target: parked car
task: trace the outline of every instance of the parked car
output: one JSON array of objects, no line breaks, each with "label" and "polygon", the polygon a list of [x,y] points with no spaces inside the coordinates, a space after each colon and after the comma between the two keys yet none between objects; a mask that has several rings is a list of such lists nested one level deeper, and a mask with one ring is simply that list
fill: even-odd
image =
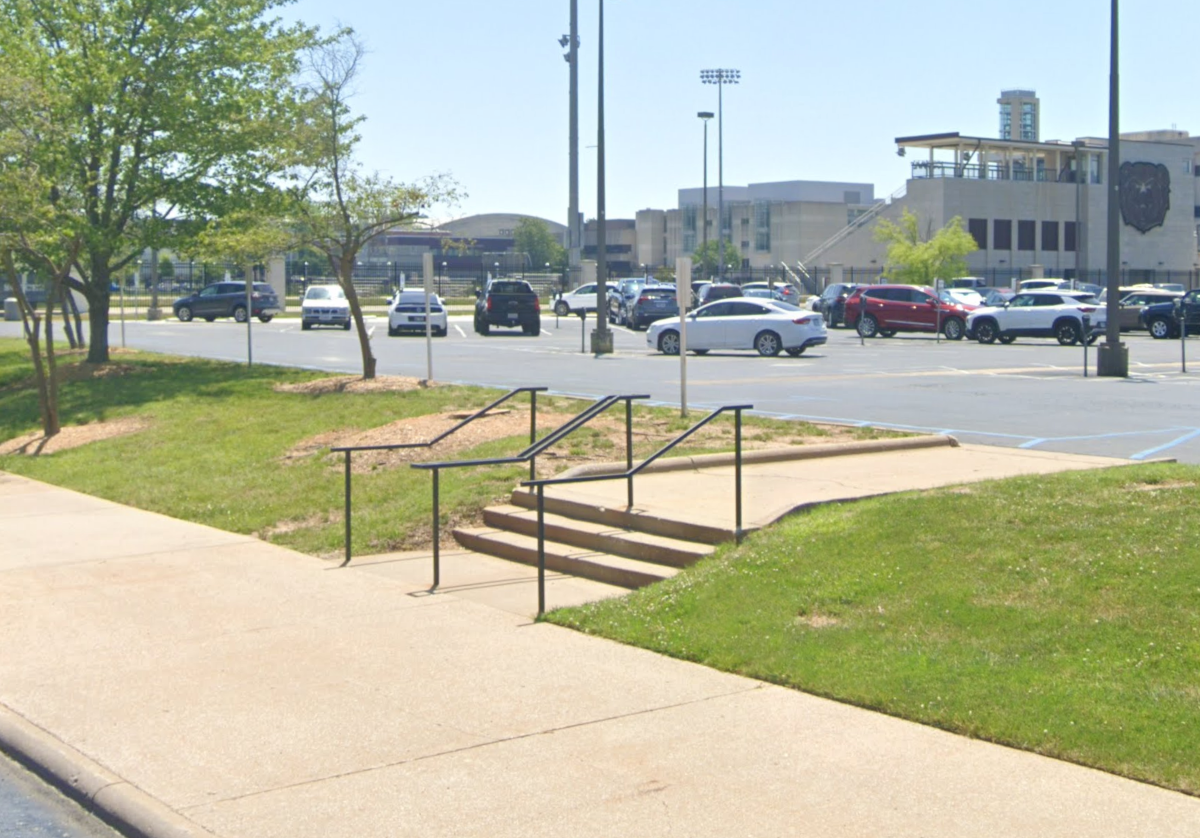
[{"label": "parked car", "polygon": [[[1105,330],[1106,321],[1104,310],[1094,296],[1083,291],[1057,290],[1051,291],[1037,290],[1017,293],[1012,300],[1001,306],[985,306],[972,311],[967,317],[967,334],[982,343],[989,344],[999,341],[1005,344],[1011,343],[1018,337],[1055,337],[1061,345],[1070,345],[1085,340],[1090,343]],[[1089,328],[1085,329],[1083,320],[1086,315],[1089,321]]]},{"label": "parked car", "polygon": [[1055,278],[1034,278],[1018,282],[1017,287],[1017,291],[1021,292],[1039,290],[1053,290],[1065,287],[1069,284],[1067,280]]},{"label": "parked car", "polygon": [[853,284],[835,283],[826,287],[820,296],[813,301],[813,311],[821,313],[829,326],[834,327],[845,325],[844,308],[845,300],[856,290],[862,286]]},{"label": "parked car", "polygon": [[648,327],[649,324],[664,318],[677,318],[679,314],[676,286],[663,285],[653,286],[644,286],[628,311],[625,324],[635,330]]},{"label": "parked car", "polygon": [[[716,301],[702,306],[687,315],[687,349],[701,355],[719,349],[739,350],[753,349],[763,356],[776,356],[783,350],[792,356],[800,356],[808,347],[826,344],[827,336],[823,318],[817,313],[805,311],[789,303],[756,299],[734,298]],[[678,321],[666,319],[651,324],[647,331],[647,346],[668,355],[676,355],[680,353],[681,340]]]},{"label": "parked car", "polygon": [[742,287],[742,296],[748,298],[770,299],[780,301],[787,301],[781,291],[765,287]]},{"label": "parked car", "polygon": [[723,299],[729,299],[742,296],[741,290],[740,286],[730,283],[708,283],[701,291],[696,301],[696,305],[700,306]]},{"label": "parked car", "polygon": [[554,303],[554,312],[560,316],[567,316],[573,313],[577,314],[581,312],[595,312],[597,308],[598,283],[590,283],[578,287],[561,295]]},{"label": "parked car", "polygon": [[857,329],[864,337],[891,337],[900,331],[936,333],[939,329],[950,340],[960,340],[964,335],[968,309],[956,302],[940,300],[932,288],[907,285],[875,285],[860,287],[845,300],[844,315],[847,326]]},{"label": "parked car", "polygon": [[301,301],[301,330],[309,330],[316,325],[337,326],[347,330],[351,329],[351,313],[349,303],[342,288],[336,285],[313,285],[307,289]]},{"label": "parked car", "polygon": [[1180,293],[1152,288],[1131,288],[1120,289],[1123,293],[1119,300],[1119,324],[1122,331],[1138,330],[1146,328],[1141,319],[1142,310],[1147,306],[1162,303],[1173,304],[1175,300],[1181,297]]},{"label": "parked car", "polygon": [[1185,325],[1190,335],[1200,330],[1200,289],[1195,289],[1169,302],[1162,302],[1144,306],[1139,315],[1139,323],[1150,332],[1151,336],[1157,339],[1176,338],[1180,336],[1178,313],[1181,305],[1185,320]]},{"label": "parked car", "polygon": [[625,325],[632,302],[637,296],[641,288],[649,284],[656,284],[653,280],[649,280],[643,277],[619,279],[607,286],[608,308],[608,318],[610,322]]},{"label": "parked car", "polygon": [[984,304],[983,297],[973,288],[962,287],[944,288],[938,292],[938,298],[945,302],[955,303],[969,310],[976,308]]},{"label": "parked car", "polygon": [[[197,293],[176,299],[172,305],[175,316],[181,321],[188,322],[199,316],[210,323],[218,318],[232,317],[240,324],[248,319],[247,311],[246,284],[242,281],[224,281],[206,286]],[[273,288],[267,283],[253,283],[250,297],[250,314],[265,323],[283,310]]]},{"label": "parked car", "polygon": [[977,289],[988,286],[988,282],[985,278],[977,277],[957,277],[945,281],[942,286],[946,289],[954,289],[958,288],[971,289]]},{"label": "parked car", "polygon": [[[426,296],[423,289],[399,290],[388,305],[388,336],[396,336],[406,331],[422,333],[426,332]],[[443,302],[438,295],[430,293],[428,303],[429,332],[434,336],[445,336],[448,331],[448,316]]]},{"label": "parked car", "polygon": [[474,329],[479,334],[488,335],[492,326],[519,328],[527,335],[539,335],[541,330],[540,300],[530,284],[523,280],[492,280],[482,292],[478,292],[474,316]]},{"label": "parked car", "polygon": [[762,296],[760,295],[746,293],[752,290],[766,289],[774,292],[775,298],[793,304],[798,304],[800,295],[797,287],[788,282],[778,281],[773,283],[757,281],[743,284],[741,287],[745,296]]},{"label": "parked car", "polygon": [[983,298],[984,305],[994,306],[999,305],[1012,299],[1016,293],[1014,289],[1007,287],[986,287],[977,289]]}]

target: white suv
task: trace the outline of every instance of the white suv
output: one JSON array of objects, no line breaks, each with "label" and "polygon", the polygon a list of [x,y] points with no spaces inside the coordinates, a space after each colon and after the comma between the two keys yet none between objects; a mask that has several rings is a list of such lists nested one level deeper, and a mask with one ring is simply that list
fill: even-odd
[{"label": "white suv", "polygon": [[[1055,337],[1061,345],[1071,345],[1086,339],[1089,344],[1106,329],[1105,310],[1090,293],[1083,291],[1057,290],[1051,291],[1038,290],[1018,293],[1008,302],[1000,306],[987,306],[976,309],[969,314],[966,321],[967,335],[976,339],[981,343],[990,344],[997,340],[1005,344],[1011,343],[1018,337]],[[1083,322],[1085,317],[1089,320],[1086,329]]]}]

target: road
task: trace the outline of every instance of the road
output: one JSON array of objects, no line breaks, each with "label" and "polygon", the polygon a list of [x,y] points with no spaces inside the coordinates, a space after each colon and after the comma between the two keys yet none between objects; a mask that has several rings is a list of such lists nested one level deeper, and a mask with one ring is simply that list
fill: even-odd
[{"label": "road", "polygon": [[[798,357],[761,358],[751,353],[716,353],[687,359],[688,406],[697,410],[735,403],[753,403],[757,412],[780,417],[955,434],[961,441],[1138,459],[1169,457],[1200,464],[1200,373],[1180,373],[1180,341],[1157,341],[1142,333],[1130,335],[1131,376],[1127,379],[1096,378],[1096,348],[1088,350],[1090,377],[1083,376],[1084,350],[1045,340],[1020,340],[1009,346],[935,340],[932,336],[910,335],[864,341],[848,330],[834,329],[827,345]],[[453,316],[448,337],[433,340],[433,378],[438,381],[504,387],[545,385],[555,392],[585,396],[645,392],[656,404],[680,404],[680,360],[649,351],[644,333],[615,328],[615,354],[598,358],[581,351],[595,322],[545,317],[540,337],[496,330],[487,338],[472,333],[470,317]],[[362,369],[356,333],[337,330],[300,331],[298,320],[279,318],[268,324],[253,322],[253,359],[259,362],[352,373]],[[244,362],[247,356],[246,327],[229,322],[165,322],[127,322],[124,334],[128,347]],[[372,343],[380,374],[426,377],[426,343],[423,337],[387,338],[384,318],[371,317]],[[1200,341],[1187,345],[1200,371]],[[0,335],[18,335],[17,324],[2,323]],[[121,346],[121,325],[112,325],[112,346]]]},{"label": "road", "polygon": [[0,752],[0,838],[117,838],[119,834],[17,763]]}]

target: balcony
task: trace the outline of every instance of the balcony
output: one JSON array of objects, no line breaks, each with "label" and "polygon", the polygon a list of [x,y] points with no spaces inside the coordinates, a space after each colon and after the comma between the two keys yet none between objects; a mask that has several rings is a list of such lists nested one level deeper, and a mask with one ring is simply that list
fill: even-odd
[{"label": "balcony", "polygon": [[1076,172],[1068,167],[1057,172],[1043,167],[1033,168],[997,161],[980,164],[959,164],[949,161],[914,161],[911,166],[913,179],[948,178],[1001,181],[1076,183]]}]

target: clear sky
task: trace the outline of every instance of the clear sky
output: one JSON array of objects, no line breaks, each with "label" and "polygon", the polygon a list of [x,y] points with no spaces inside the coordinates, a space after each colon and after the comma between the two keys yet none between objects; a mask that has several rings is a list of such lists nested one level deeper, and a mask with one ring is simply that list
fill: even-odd
[{"label": "clear sky", "polygon": [[[956,131],[985,138],[998,136],[998,95],[1003,88],[1033,88],[1041,99],[1041,137],[1045,140],[1108,135],[1109,0],[1008,0],[1002,3],[872,0],[608,0],[605,5],[606,216],[630,219],[639,208],[675,208],[678,189],[702,185],[703,129],[697,111],[717,111],[717,87],[700,83],[701,68],[736,68],[742,83],[724,88],[724,182],[728,185],[790,180],[828,180],[872,183],[879,198],[903,186],[912,160],[896,157],[897,136]],[[568,67],[557,39],[569,31],[569,0],[339,0],[299,0],[282,13],[328,30],[339,23],[356,29],[370,50],[352,106],[367,118],[359,151],[364,166],[405,182],[440,171],[451,174],[469,196],[441,218],[496,212],[526,213],[566,223],[568,200]],[[1196,52],[1200,5],[1196,0],[1124,0],[1121,12],[1121,131],[1177,128],[1200,134]],[[598,0],[580,0],[580,204],[586,218],[596,212],[597,63]],[[709,123],[709,186],[717,183],[717,119]]]}]

